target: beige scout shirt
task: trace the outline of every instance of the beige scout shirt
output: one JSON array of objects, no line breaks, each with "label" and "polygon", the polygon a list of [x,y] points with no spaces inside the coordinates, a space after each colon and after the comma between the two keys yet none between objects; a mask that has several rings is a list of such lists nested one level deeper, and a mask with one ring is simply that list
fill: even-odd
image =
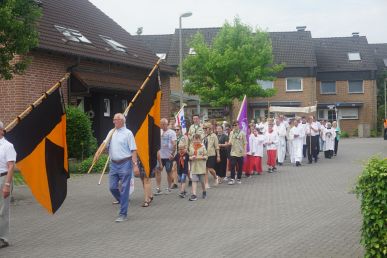
[{"label": "beige scout shirt", "polygon": [[202,125],[200,125],[192,124],[189,129],[188,134],[189,140],[192,141],[192,138],[194,134],[199,134],[201,135],[201,139],[203,139],[205,135]]},{"label": "beige scout shirt", "polygon": [[243,157],[244,156],[246,152],[246,148],[247,142],[245,133],[243,131],[237,130],[239,131],[232,131],[230,134],[229,139],[229,143],[232,145],[231,148],[230,156],[241,157]]},{"label": "beige scout shirt", "polygon": [[209,157],[212,156],[216,156],[217,152],[218,149],[219,151],[218,139],[216,135],[217,134],[212,133],[204,137],[204,141],[207,140],[207,153]]},{"label": "beige scout shirt", "polygon": [[[204,145],[202,145],[197,151],[197,156],[195,157],[200,159],[191,160],[191,174],[205,174],[206,172],[206,167],[207,153],[206,149]],[[189,149],[189,153],[190,159],[194,156],[194,149],[192,144]]]}]

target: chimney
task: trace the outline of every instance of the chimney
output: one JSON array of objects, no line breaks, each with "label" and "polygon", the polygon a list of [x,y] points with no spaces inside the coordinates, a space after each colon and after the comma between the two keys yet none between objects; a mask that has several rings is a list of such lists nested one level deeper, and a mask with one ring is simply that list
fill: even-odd
[{"label": "chimney", "polygon": [[359,32],[353,32],[352,35],[354,37],[359,37]]},{"label": "chimney", "polygon": [[296,29],[298,31],[305,31],[306,27],[307,26],[297,26]]}]

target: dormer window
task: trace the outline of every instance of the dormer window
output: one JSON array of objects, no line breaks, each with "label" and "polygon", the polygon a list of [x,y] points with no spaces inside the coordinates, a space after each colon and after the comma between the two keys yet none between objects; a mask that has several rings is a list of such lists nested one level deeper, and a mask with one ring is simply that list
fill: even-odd
[{"label": "dormer window", "polygon": [[91,41],[90,41],[77,30],[55,25],[55,28],[65,36],[66,40],[82,43],[88,44],[92,44]]},{"label": "dormer window", "polygon": [[101,38],[111,47],[115,50],[121,52],[127,52],[127,47],[126,47],[109,37],[100,35]]},{"label": "dormer window", "polygon": [[166,58],[166,53],[156,53],[157,57],[158,57],[162,60],[165,60]]},{"label": "dormer window", "polygon": [[194,48],[190,48],[189,51],[189,55],[196,55],[196,50],[195,52]]},{"label": "dormer window", "polygon": [[348,60],[351,61],[361,61],[361,57],[359,52],[349,52],[348,55]]}]

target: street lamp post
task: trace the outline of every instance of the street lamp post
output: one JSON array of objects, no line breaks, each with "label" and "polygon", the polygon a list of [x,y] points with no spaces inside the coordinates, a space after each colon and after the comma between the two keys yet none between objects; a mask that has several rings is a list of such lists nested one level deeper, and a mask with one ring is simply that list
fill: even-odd
[{"label": "street lamp post", "polygon": [[182,14],[181,14],[179,18],[179,69],[180,89],[180,108],[184,107],[183,106],[183,73],[182,62],[183,58],[182,47],[182,18],[189,17],[193,14],[191,12],[187,12]]}]

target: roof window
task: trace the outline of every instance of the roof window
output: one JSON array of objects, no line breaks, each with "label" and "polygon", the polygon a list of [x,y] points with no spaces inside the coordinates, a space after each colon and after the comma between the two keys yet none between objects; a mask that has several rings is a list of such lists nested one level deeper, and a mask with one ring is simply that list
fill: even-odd
[{"label": "roof window", "polygon": [[349,52],[348,55],[348,60],[351,61],[361,61],[361,57],[359,52]]},{"label": "roof window", "polygon": [[166,58],[166,53],[156,53],[156,56],[162,60],[165,60]]},{"label": "roof window", "polygon": [[64,35],[67,40],[76,42],[88,44],[92,44],[91,41],[90,41],[77,30],[63,27],[61,26],[55,25],[55,28]]},{"label": "roof window", "polygon": [[127,48],[128,47],[124,46],[116,41],[109,37],[100,35],[101,38],[111,47],[115,50],[121,52],[127,52]]}]

